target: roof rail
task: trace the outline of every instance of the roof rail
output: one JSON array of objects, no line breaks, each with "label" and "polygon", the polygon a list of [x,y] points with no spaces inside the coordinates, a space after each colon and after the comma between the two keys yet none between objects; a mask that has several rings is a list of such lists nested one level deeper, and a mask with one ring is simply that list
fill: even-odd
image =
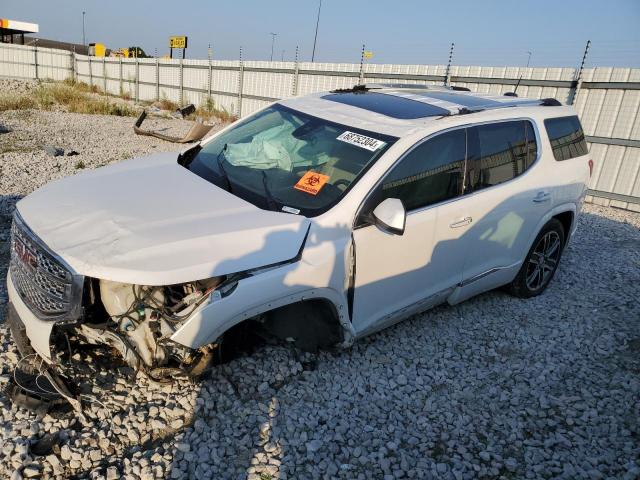
[{"label": "roof rail", "polygon": [[546,99],[542,99],[540,105],[543,106],[562,106],[562,103],[557,100],[558,99],[552,98],[544,98]]},{"label": "roof rail", "polygon": [[440,118],[448,117],[447,116],[464,115],[490,110],[505,108],[509,108],[521,106],[562,106],[561,102],[554,98],[547,98],[537,101],[532,99],[531,101],[525,101],[517,103],[508,103],[498,107],[494,106],[490,107],[481,106],[477,107],[463,107],[458,109],[458,112],[452,112],[448,115],[444,115]]},{"label": "roof rail", "polygon": [[432,89],[433,87],[431,86],[419,84],[395,83],[368,83],[365,87],[372,89],[383,89],[387,88],[396,89]]},{"label": "roof rail", "polygon": [[331,91],[331,93],[363,93],[369,90],[370,89],[367,85],[361,84],[357,84],[352,87],[346,88],[342,88],[336,89]]},{"label": "roof rail", "polygon": [[384,89],[402,89],[425,90],[435,90],[439,91],[446,90],[456,91],[471,92],[470,88],[459,86],[424,85],[422,84],[394,83],[368,83],[364,84],[359,84],[352,87],[333,90],[330,92],[335,93],[343,93],[364,92],[369,90]]}]

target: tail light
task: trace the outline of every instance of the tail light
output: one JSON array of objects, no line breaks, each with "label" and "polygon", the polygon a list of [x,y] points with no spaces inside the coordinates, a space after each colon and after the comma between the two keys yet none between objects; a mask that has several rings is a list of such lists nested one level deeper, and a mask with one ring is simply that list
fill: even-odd
[{"label": "tail light", "polygon": [[593,172],[593,168],[594,164],[592,159],[589,159],[588,163],[590,176],[591,177]]}]

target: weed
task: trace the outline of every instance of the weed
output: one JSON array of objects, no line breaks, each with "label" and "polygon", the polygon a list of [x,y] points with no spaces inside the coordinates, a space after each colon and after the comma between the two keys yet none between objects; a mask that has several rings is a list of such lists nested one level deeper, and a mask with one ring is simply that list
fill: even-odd
[{"label": "weed", "polygon": [[237,116],[233,115],[225,109],[216,107],[215,103],[211,96],[207,96],[204,101],[196,110],[196,111],[186,118],[193,120],[198,117],[207,120],[214,118],[218,119],[225,123],[228,123],[237,120]]},{"label": "weed", "polygon": [[11,153],[25,153],[33,151],[33,147],[23,146],[12,142],[6,143],[3,142],[0,146],[0,154]]},{"label": "weed", "polygon": [[136,111],[125,104],[113,103],[106,98],[90,95],[100,90],[95,86],[90,86],[82,82],[67,79],[63,82],[41,85],[29,94],[17,96],[0,96],[0,111],[11,110],[22,110],[36,108],[44,110],[51,110],[58,106],[69,112],[76,113],[111,115],[120,116],[136,116]]},{"label": "weed", "polygon": [[71,87],[80,92],[89,93],[101,93],[101,89],[96,85],[90,85],[84,82],[76,80],[72,78],[66,78],[62,83],[66,85]]},{"label": "weed", "polygon": [[74,168],[78,170],[80,169],[84,169],[86,167],[83,161],[79,160],[81,161],[76,162],[76,165],[75,163]]},{"label": "weed", "polygon": [[156,104],[160,109],[174,111],[178,109],[179,105],[175,102],[171,100],[169,100],[163,93],[162,97]]},{"label": "weed", "polygon": [[35,99],[29,96],[24,95],[20,96],[8,95],[0,95],[0,111],[15,110],[24,110],[38,107]]}]

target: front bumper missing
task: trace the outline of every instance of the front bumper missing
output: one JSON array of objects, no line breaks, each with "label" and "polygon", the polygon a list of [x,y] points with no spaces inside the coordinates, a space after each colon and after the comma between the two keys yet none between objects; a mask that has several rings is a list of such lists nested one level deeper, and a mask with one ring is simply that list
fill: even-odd
[{"label": "front bumper missing", "polygon": [[14,285],[10,273],[7,277],[7,283],[9,298],[17,315],[20,319],[23,325],[30,344],[37,354],[41,357],[48,363],[52,363],[50,343],[51,333],[55,322],[41,320],[36,317],[22,300],[17,290]]},{"label": "front bumper missing", "polygon": [[[54,322],[45,322],[38,319],[32,314],[20,299],[9,277],[8,281],[10,300],[7,307],[7,322],[12,336],[20,354],[21,359],[14,372],[13,379],[13,394],[23,399],[21,404],[38,408],[43,404],[52,405],[59,399],[65,399],[77,412],[82,413],[81,403],[71,392],[62,377],[51,368],[52,362],[50,344],[50,337]],[[38,357],[43,359],[47,362],[35,368]],[[24,366],[20,366],[24,360],[30,361]],[[29,398],[25,402],[24,398]]]}]

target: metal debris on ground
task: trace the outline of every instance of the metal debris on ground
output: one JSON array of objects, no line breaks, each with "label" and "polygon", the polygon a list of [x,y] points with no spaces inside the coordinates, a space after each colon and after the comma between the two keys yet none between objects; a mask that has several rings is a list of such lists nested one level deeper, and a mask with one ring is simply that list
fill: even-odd
[{"label": "metal debris on ground", "polygon": [[[183,138],[166,135],[156,131],[148,130],[144,130],[140,128],[147,115],[147,111],[144,109],[134,124],[134,132],[139,135],[151,136],[174,143],[191,143],[201,140],[213,127],[213,125],[205,125],[199,122],[195,122],[187,133]],[[195,106],[192,104],[177,110],[182,117],[189,115],[195,111]]]}]

